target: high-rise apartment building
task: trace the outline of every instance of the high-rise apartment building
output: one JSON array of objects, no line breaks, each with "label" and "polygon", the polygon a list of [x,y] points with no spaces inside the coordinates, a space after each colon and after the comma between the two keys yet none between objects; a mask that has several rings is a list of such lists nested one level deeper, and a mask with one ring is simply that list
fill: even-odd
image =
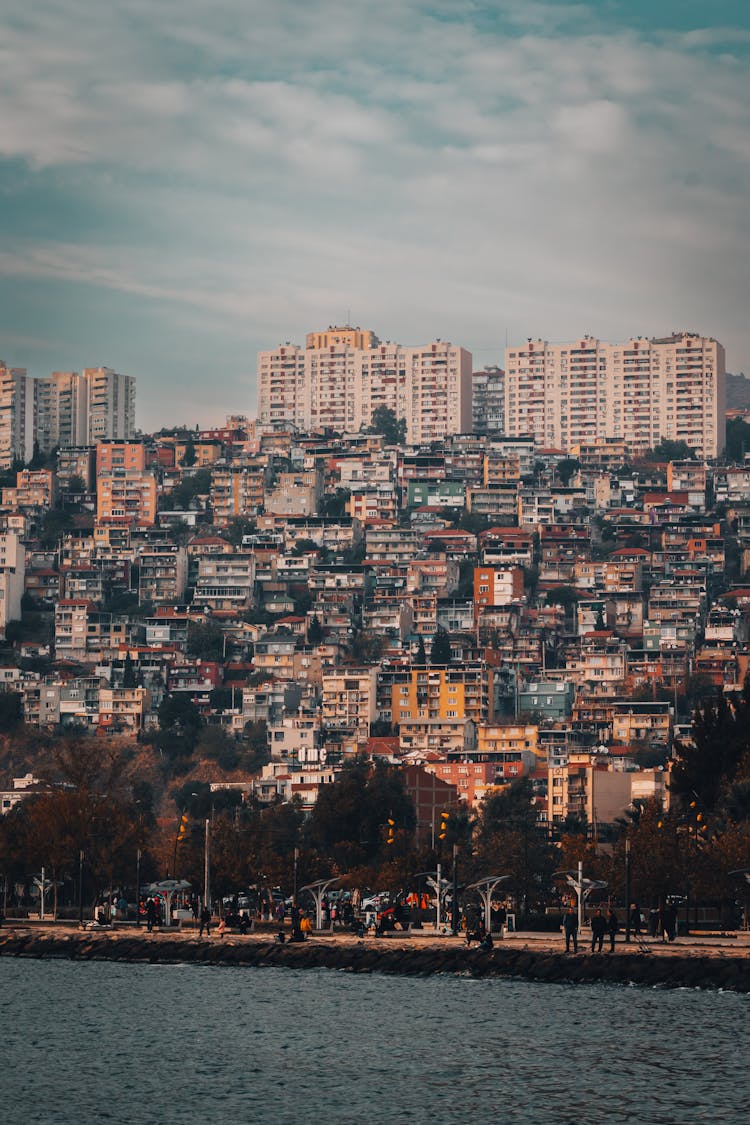
[{"label": "high-rise apartment building", "polygon": [[42,453],[48,453],[57,448],[66,448],[85,444],[87,440],[87,380],[77,372],[53,372],[49,378],[38,378],[34,380],[34,441]]},{"label": "high-rise apartment building", "polygon": [[542,339],[506,349],[505,430],[510,435],[532,434],[538,445],[567,449],[607,438],[622,439],[631,455],[641,454],[664,438],[684,442],[702,457],[718,457],[725,445],[725,350],[716,340],[691,333],[682,333],[663,338],[637,338],[622,344],[610,344],[588,337],[566,344],[550,344]]},{"label": "high-rise apartment building", "polygon": [[9,468],[16,458],[24,459],[26,454],[26,423],[27,377],[26,368],[10,368],[0,359],[0,468]]},{"label": "high-rise apartment building", "polygon": [[384,406],[406,422],[407,441],[413,444],[439,440],[448,434],[468,431],[471,426],[471,353],[442,340],[420,347],[406,347],[388,342],[383,345],[372,332],[345,327],[307,335],[307,348],[287,344],[273,350],[258,353],[258,418],[263,423],[293,424],[304,430],[324,428],[353,432],[370,425],[375,410]]},{"label": "high-rise apartment building", "polygon": [[106,367],[84,369],[83,374],[87,383],[88,443],[93,444],[106,439],[114,439],[127,440],[133,437],[135,430],[135,377],[122,375]]},{"label": "high-rise apartment building", "polygon": [[505,372],[499,366],[487,366],[483,370],[474,372],[472,378],[472,433],[505,433]]}]

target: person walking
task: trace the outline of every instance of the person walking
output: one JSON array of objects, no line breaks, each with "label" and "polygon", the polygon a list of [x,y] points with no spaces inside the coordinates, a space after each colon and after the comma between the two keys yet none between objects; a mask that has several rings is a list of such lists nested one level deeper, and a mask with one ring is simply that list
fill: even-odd
[{"label": "person walking", "polygon": [[153,897],[149,896],[146,905],[146,910],[147,932],[152,933],[156,918],[156,906]]},{"label": "person walking", "polygon": [[578,916],[573,906],[569,906],[563,919],[563,929],[565,937],[565,945],[566,953],[570,953],[570,947],[572,942],[574,954],[578,952]]},{"label": "person walking", "polygon": [[206,936],[210,936],[211,916],[211,910],[207,905],[201,910],[200,917],[199,938],[202,937],[205,928]]},{"label": "person walking", "polygon": [[[597,951],[601,953],[603,948],[603,942],[607,927],[607,924],[602,912],[601,908],[597,908],[591,920],[591,953]],[[598,949],[594,948],[598,945]]]},{"label": "person walking", "polygon": [[616,913],[613,908],[610,908],[607,915],[606,922],[606,928],[609,936],[610,946],[610,951],[612,954],[615,950],[615,941],[616,935],[619,929],[619,921]]},{"label": "person walking", "polygon": [[631,929],[635,937],[640,937],[642,930],[642,918],[639,906],[636,903],[632,905],[631,910],[630,919]]}]

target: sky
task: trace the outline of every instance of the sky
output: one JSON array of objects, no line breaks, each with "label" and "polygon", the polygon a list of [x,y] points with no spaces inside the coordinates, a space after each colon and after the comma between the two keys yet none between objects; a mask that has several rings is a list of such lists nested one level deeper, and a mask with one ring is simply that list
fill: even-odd
[{"label": "sky", "polygon": [[475,368],[503,362],[504,347],[531,337],[567,341],[585,332],[612,341],[685,329],[717,337],[727,348],[727,370],[750,372],[750,77],[750,5],[741,0],[602,0],[595,2],[480,0],[134,0],[114,6],[94,0],[6,0],[0,11],[0,358],[37,376],[104,364],[137,378],[137,423],[146,431],[169,425],[218,425],[228,412],[256,414],[256,353],[288,341],[303,344],[306,332],[348,322],[408,346],[446,339],[472,350]]}]

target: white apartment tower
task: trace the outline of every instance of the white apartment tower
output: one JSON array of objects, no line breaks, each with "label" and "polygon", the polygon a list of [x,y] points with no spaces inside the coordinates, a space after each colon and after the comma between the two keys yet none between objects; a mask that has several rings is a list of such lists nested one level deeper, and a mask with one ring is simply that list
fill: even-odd
[{"label": "white apartment tower", "polygon": [[26,423],[27,377],[26,368],[10,368],[0,359],[0,468],[10,468],[15,458],[25,459],[26,451]]},{"label": "white apartment tower", "polygon": [[261,423],[293,424],[301,429],[329,428],[352,433],[370,425],[375,409],[384,406],[406,421],[407,442],[418,443],[439,440],[449,434],[469,431],[471,424],[471,353],[442,340],[420,347],[406,347],[388,342],[383,345],[372,332],[346,327],[308,334],[305,348],[289,344],[258,354],[258,418]]},{"label": "white apartment tower", "polygon": [[85,444],[87,440],[87,382],[83,376],[75,372],[53,372],[49,378],[34,379],[34,440],[42,453],[48,453],[57,448],[69,448]]},{"label": "white apartment tower", "polygon": [[135,432],[135,377],[122,375],[106,367],[84,369],[83,374],[87,384],[87,417],[88,427],[87,442],[92,445],[103,440],[130,440]]},{"label": "white apartment tower", "polygon": [[630,454],[637,455],[658,444],[661,438],[683,441],[701,457],[716,458],[725,445],[725,350],[716,340],[685,332],[662,338],[636,338],[621,344],[608,344],[587,336],[568,344],[553,344],[540,340],[529,340],[523,345],[506,349],[505,424],[507,435],[533,434],[537,445],[567,449],[609,437],[623,440]]}]

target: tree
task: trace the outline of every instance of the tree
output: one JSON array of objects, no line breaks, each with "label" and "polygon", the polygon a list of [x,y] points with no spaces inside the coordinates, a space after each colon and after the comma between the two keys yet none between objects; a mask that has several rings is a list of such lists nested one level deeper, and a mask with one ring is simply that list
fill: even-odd
[{"label": "tree", "polygon": [[726,431],[725,460],[742,464],[744,461],[745,453],[750,451],[750,425],[741,418],[734,418],[727,422]]},{"label": "tree", "polygon": [[185,467],[191,467],[195,465],[197,459],[196,455],[195,444],[192,436],[188,436],[185,446],[184,454],[182,460],[182,465]]},{"label": "tree", "polygon": [[541,903],[550,887],[552,875],[559,857],[537,820],[531,783],[525,778],[513,782],[507,789],[487,797],[481,805],[477,833],[477,862],[482,871],[511,876],[504,889],[513,893],[524,915],[531,908]]},{"label": "tree", "polygon": [[414,807],[404,787],[403,776],[398,769],[380,762],[373,764],[366,758],[360,757],[345,764],[340,774],[334,782],[321,788],[310,818],[310,836],[314,845],[342,871],[363,863],[373,863],[388,856],[387,829],[389,819],[394,822],[393,827],[406,832],[412,832],[416,822]]},{"label": "tree", "polygon": [[430,654],[430,664],[435,665],[443,665],[451,663],[452,658],[450,638],[445,629],[439,627],[433,637]]},{"label": "tree", "polygon": [[376,408],[373,412],[370,426],[367,432],[375,434],[382,434],[387,444],[402,445],[406,440],[406,419],[398,419],[394,411],[387,407],[382,406]]},{"label": "tree", "polygon": [[651,462],[666,462],[678,460],[694,460],[696,456],[695,450],[689,447],[686,442],[673,440],[662,437],[658,444],[644,454],[644,460]]},{"label": "tree", "polygon": [[220,625],[214,621],[210,621],[203,623],[191,623],[188,635],[188,653],[209,661],[221,661],[224,657],[224,634]]},{"label": "tree", "polygon": [[373,664],[378,663],[386,646],[386,640],[382,635],[368,630],[360,630],[354,634],[349,646],[349,653],[356,662],[363,664]]},{"label": "tree", "polygon": [[419,634],[417,652],[415,658],[415,663],[419,665],[426,665],[427,661],[423,634]]},{"label": "tree", "polygon": [[322,641],[324,636],[323,629],[317,614],[314,614],[309,623],[307,639],[309,644],[313,646],[319,645]]},{"label": "tree", "polygon": [[715,698],[704,702],[694,713],[691,743],[676,742],[674,749],[676,759],[671,778],[671,791],[684,802],[697,801],[703,811],[710,812],[715,809],[723,792],[734,782],[741,764],[750,758],[750,681],[746,681],[742,693],[729,698],[722,692],[717,692]]},{"label": "tree", "polygon": [[580,468],[580,462],[574,458],[564,458],[556,465],[556,471],[559,478],[564,487],[568,486],[571,478]]},{"label": "tree", "polygon": [[576,589],[567,585],[562,585],[547,591],[546,601],[548,605],[559,604],[565,609],[566,614],[571,614],[574,606],[578,601],[580,596]]}]

